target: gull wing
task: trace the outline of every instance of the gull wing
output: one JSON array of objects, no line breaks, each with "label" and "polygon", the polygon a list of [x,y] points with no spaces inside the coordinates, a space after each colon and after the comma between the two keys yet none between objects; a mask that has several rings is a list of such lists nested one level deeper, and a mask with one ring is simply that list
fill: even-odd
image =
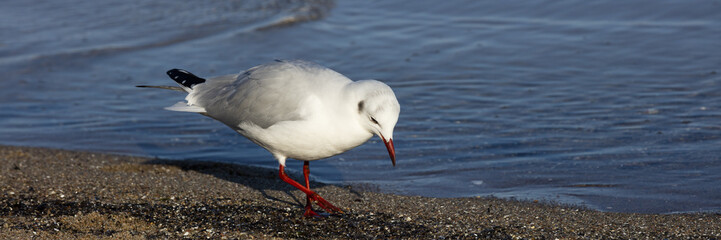
[{"label": "gull wing", "polygon": [[313,106],[304,105],[307,99],[317,95],[320,87],[330,79],[330,81],[351,82],[347,78],[334,71],[316,64],[300,61],[280,61],[251,68],[241,74],[208,79],[206,83],[195,86],[192,93],[186,98],[190,104],[205,109],[207,115],[235,128],[242,124],[252,123],[263,128],[267,128],[279,122],[301,120],[312,114]]}]

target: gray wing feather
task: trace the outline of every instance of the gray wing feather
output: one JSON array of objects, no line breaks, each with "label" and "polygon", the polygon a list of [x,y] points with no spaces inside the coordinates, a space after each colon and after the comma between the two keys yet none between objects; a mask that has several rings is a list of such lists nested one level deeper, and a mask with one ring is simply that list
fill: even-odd
[{"label": "gray wing feather", "polygon": [[267,128],[279,122],[301,120],[303,111],[301,103],[312,94],[302,90],[314,87],[313,76],[317,76],[318,72],[336,74],[343,78],[348,79],[331,70],[318,65],[300,61],[279,61],[255,67],[240,74],[208,79],[206,83],[197,86],[191,98],[195,98],[196,104],[206,109],[208,115],[232,127],[236,127],[241,123],[252,123],[263,128]]}]

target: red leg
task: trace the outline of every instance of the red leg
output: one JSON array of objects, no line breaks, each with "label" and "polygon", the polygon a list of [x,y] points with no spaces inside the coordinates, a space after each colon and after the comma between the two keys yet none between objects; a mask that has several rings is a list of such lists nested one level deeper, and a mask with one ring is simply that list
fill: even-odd
[{"label": "red leg", "polygon": [[336,212],[343,213],[342,210],[334,206],[321,197],[316,193],[312,191],[308,188],[303,186],[297,182],[287,176],[284,171],[284,166],[280,164],[279,171],[279,177],[284,181],[290,184],[300,190],[304,192],[310,200],[316,202],[316,204],[325,210],[330,213]]},{"label": "red leg", "polygon": [[[304,215],[306,217],[321,217],[321,216],[312,210],[311,198],[310,195],[307,195],[306,194],[307,198]],[[304,161],[303,171],[305,179],[305,185],[307,189],[310,189],[309,180],[309,161]]]}]

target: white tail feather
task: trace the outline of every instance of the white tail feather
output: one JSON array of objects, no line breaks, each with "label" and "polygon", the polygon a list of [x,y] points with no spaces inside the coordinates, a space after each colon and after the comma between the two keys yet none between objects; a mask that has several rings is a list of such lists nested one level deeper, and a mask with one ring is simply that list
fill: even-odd
[{"label": "white tail feather", "polygon": [[167,110],[174,111],[187,112],[202,113],[206,113],[205,109],[201,107],[189,105],[185,102],[179,102],[171,106],[164,108]]}]

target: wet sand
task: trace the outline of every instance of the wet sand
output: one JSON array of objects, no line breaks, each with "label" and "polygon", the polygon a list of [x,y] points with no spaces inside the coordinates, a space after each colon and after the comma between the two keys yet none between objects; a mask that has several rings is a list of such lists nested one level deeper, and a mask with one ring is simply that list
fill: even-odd
[{"label": "wet sand", "polygon": [[[608,213],[567,206],[490,198],[433,198],[375,193],[372,186],[338,186],[312,183],[313,189],[346,212],[320,219],[307,219],[302,217],[305,199],[302,193],[277,178],[277,170],[195,161],[177,161],[37,148],[0,146],[0,238],[5,239],[99,239],[196,238],[231,239],[395,239],[484,239],[597,239],[602,238],[637,239],[641,238],[664,239],[717,239],[721,238],[721,214],[675,214],[671,215]],[[298,181],[302,176],[291,174]]]}]

